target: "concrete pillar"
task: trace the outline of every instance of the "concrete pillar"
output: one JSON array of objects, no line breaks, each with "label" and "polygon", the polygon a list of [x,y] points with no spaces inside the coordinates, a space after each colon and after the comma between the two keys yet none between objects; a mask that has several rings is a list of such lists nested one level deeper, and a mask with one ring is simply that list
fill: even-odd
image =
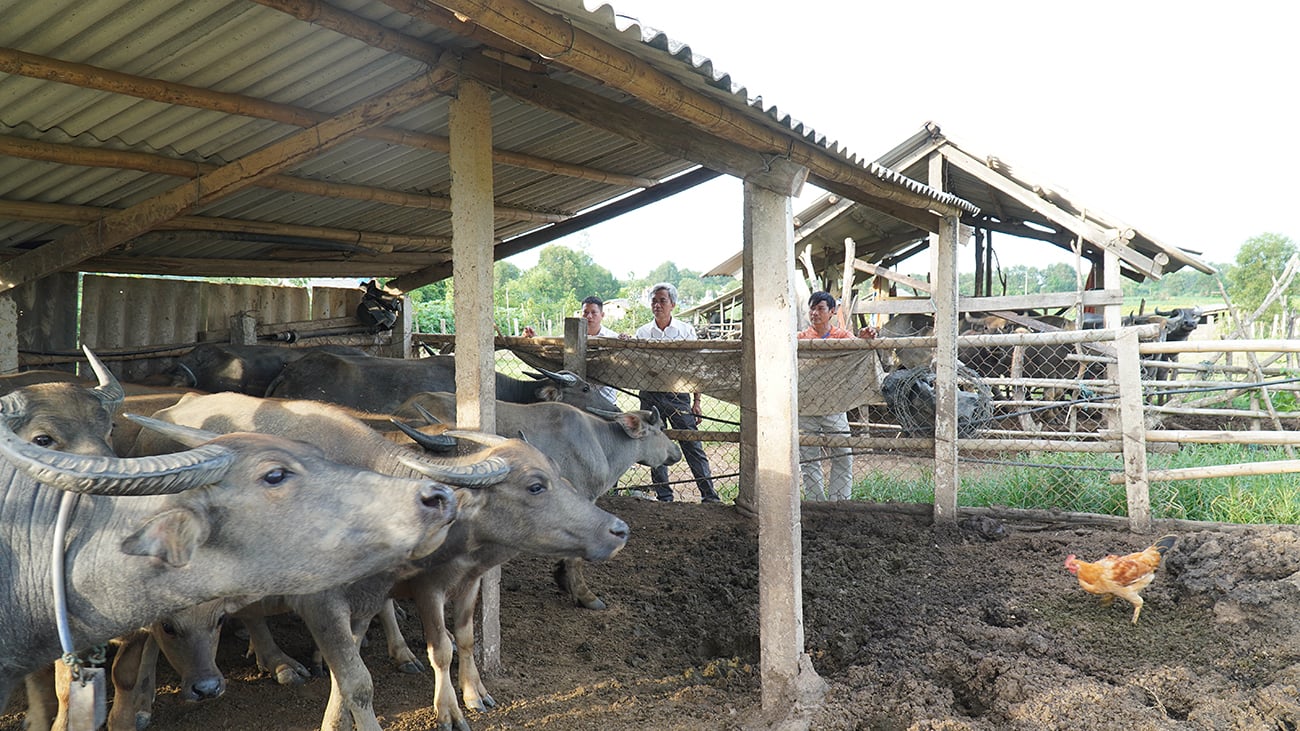
[{"label": "concrete pillar", "polygon": [[[478,83],[463,80],[449,110],[453,263],[457,413],[457,426],[495,433],[495,358],[492,313],[494,225],[493,217],[492,124],[489,91]],[[499,617],[499,570],[493,570],[482,578],[480,601],[481,640],[478,646],[484,673],[500,669],[501,637]]]},{"label": "concrete pillar", "polygon": [[742,455],[740,508],[757,514],[759,525],[760,622],[762,703],[765,714],[787,714],[820,701],[826,690],[825,682],[817,675],[805,651],[802,606],[800,495],[797,443],[797,366],[792,203],[790,197],[746,182],[744,221],[744,309],[741,420]]}]

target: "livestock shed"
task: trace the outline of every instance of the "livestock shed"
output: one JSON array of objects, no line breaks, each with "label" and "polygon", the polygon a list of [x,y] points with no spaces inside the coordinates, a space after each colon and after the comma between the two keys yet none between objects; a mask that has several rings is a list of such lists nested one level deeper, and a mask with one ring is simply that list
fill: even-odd
[{"label": "livestock shed", "polygon": [[[746,319],[741,507],[757,516],[765,590],[761,598],[763,706],[779,710],[817,680],[802,643],[794,388],[793,199],[806,181],[936,239],[939,250],[955,252],[959,218],[978,215],[978,206],[853,155],[716,71],[711,61],[656,30],[620,19],[607,4],[590,11],[577,0],[207,0],[192,2],[98,0],[0,1],[0,342],[3,364],[11,370],[32,353],[73,355],[104,300],[128,282],[84,275],[160,275],[193,277],[378,277],[396,295],[450,276],[455,282],[457,389],[462,426],[494,423],[492,323],[480,303],[491,300],[492,262],[726,173],[745,181],[743,224]],[[155,285],[147,302],[126,299],[120,327],[95,330],[96,346],[112,361],[149,345],[129,335],[141,309],[170,314],[204,301],[183,327],[158,327],[156,342],[171,346],[224,327],[248,340],[276,338],[279,323],[338,319],[340,294],[321,290],[280,312],[255,293],[244,299],[196,294],[195,288]],[[484,665],[493,667],[500,642],[488,610],[483,627]]]}]

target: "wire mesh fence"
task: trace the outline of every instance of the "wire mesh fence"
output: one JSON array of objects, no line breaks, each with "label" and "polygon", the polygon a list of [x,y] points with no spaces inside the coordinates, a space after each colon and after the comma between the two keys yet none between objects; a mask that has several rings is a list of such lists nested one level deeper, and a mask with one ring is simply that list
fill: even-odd
[{"label": "wire mesh fence", "polygon": [[[1114,479],[1127,469],[1121,452],[1120,387],[1115,346],[1108,342],[1060,342],[1049,335],[1031,335],[1016,345],[963,338],[958,351],[958,506],[1003,507],[1125,516],[1131,508],[1128,487]],[[933,338],[918,337],[842,343],[831,347],[869,357],[812,365],[808,346],[800,345],[799,487],[805,499],[846,499],[885,502],[933,503],[935,498]],[[662,358],[643,361],[611,353],[631,345],[592,339],[585,362],[593,386],[611,386],[618,409],[640,409],[643,391],[653,388],[681,394],[676,416],[690,415],[693,393],[702,393],[695,432],[669,422],[671,438],[698,442],[708,466],[708,485],[728,503],[740,490],[739,350],[704,341],[664,351]],[[1281,365],[1254,369],[1225,358],[1212,368],[1191,355],[1187,363],[1146,354],[1139,369],[1144,429],[1213,425],[1249,431],[1268,415],[1259,402],[1261,377],[1270,378],[1268,398],[1285,406],[1300,386]],[[1149,491],[1150,517],[1273,522],[1300,522],[1300,502],[1285,477],[1272,476],[1248,479],[1210,477],[1188,482],[1152,482]],[[1159,438],[1154,430],[1146,456],[1151,470],[1176,469],[1187,461],[1224,464],[1289,453],[1286,445],[1271,451],[1253,445],[1240,447],[1249,453],[1200,450]],[[664,482],[674,500],[700,501],[702,476],[685,460],[668,467]],[[621,477],[615,489],[654,499],[658,493],[650,468],[636,464]],[[498,350],[498,371],[519,376],[535,367],[508,350]],[[544,348],[532,342],[532,351],[551,349],[549,365],[563,357],[564,341],[553,338]],[[1294,430],[1293,412],[1283,408],[1274,428]],[[852,402],[818,398],[817,393],[855,393]]]}]

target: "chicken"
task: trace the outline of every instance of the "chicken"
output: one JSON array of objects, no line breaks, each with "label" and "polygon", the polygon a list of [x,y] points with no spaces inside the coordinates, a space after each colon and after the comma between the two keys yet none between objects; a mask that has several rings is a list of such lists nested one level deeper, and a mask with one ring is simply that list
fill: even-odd
[{"label": "chicken", "polygon": [[1163,556],[1175,543],[1177,537],[1170,535],[1161,538],[1144,551],[1119,556],[1112,554],[1095,562],[1078,561],[1074,554],[1067,556],[1064,567],[1076,576],[1081,587],[1089,593],[1102,595],[1104,604],[1109,604],[1117,595],[1134,605],[1132,624],[1137,624],[1144,602],[1138,593],[1153,581],[1155,572]]}]

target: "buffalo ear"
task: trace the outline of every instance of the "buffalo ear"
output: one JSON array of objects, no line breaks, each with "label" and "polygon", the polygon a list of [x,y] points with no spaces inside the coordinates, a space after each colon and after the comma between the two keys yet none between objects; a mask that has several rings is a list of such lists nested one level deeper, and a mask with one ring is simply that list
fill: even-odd
[{"label": "buffalo ear", "polygon": [[645,437],[648,432],[647,425],[640,415],[634,412],[624,412],[614,419],[632,439],[639,439]]},{"label": "buffalo ear", "polygon": [[539,400],[544,401],[557,402],[561,400],[562,396],[561,388],[553,383],[548,382],[544,385],[540,386],[536,392]]},{"label": "buffalo ear", "polygon": [[191,510],[178,508],[168,510],[150,517],[141,528],[122,541],[121,550],[128,555],[149,556],[160,560],[174,568],[181,568],[189,563],[196,549],[207,540],[210,528],[207,521]]}]

